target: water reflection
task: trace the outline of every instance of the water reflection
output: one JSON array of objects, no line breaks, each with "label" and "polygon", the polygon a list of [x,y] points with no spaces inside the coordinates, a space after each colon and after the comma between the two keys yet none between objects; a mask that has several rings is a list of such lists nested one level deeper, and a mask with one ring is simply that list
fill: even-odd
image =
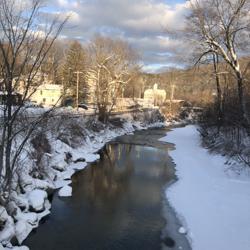
[{"label": "water reflection", "polygon": [[91,202],[92,206],[97,206],[99,207],[101,203],[108,203],[112,201],[111,205],[119,202],[119,197],[125,192],[127,191],[128,185],[130,178],[134,171],[134,165],[131,161],[131,155],[130,155],[132,147],[127,145],[124,148],[120,145],[115,146],[107,145],[104,149],[101,155],[100,161],[92,164],[92,167],[88,168],[84,175],[80,174],[76,174],[73,179],[74,191],[74,196],[76,197],[84,192],[89,202]]},{"label": "water reflection", "polygon": [[164,226],[165,222],[161,215],[162,205],[162,189],[168,180],[173,179],[173,174],[168,166],[168,156],[165,150],[153,149],[148,147],[125,144],[117,144],[115,145],[107,145],[101,155],[101,159],[83,171],[78,173],[73,176],[73,195],[71,198],[61,199],[55,196],[53,200],[51,218],[34,233],[25,243],[33,250],[48,249],[63,249],[80,250],[84,249],[88,250],[97,249],[104,250],[143,249],[154,250],[161,249],[161,231]]}]

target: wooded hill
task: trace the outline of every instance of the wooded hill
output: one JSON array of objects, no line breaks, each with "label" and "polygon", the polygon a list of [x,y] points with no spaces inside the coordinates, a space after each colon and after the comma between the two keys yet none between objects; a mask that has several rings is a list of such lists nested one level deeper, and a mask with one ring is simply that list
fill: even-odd
[{"label": "wooded hill", "polygon": [[[170,97],[171,90],[173,85],[175,86],[174,97],[176,99],[181,99],[186,100],[190,102],[195,105],[202,106],[206,106],[213,103],[216,97],[216,81],[213,64],[210,62],[205,62],[205,63],[185,69],[177,69],[171,68],[164,72],[156,74],[152,74],[144,73],[143,76],[145,83],[145,88],[151,88],[154,83],[158,83],[159,87],[167,91],[167,96]],[[218,68],[218,74],[224,98],[229,97],[233,98],[237,87],[235,78],[229,67],[224,63],[219,63]],[[250,77],[249,65],[250,63],[250,57],[245,57],[240,60],[241,65],[244,70],[245,74],[245,81],[249,83]],[[246,95],[250,96],[250,89],[249,84],[246,84]]]}]

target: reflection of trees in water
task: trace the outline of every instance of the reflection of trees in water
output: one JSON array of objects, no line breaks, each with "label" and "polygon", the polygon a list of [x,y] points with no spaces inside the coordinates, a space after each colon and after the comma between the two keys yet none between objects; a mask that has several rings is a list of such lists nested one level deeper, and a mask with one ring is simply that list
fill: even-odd
[{"label": "reflection of trees in water", "polygon": [[131,175],[133,174],[134,168],[133,164],[131,160],[131,155],[132,145],[118,145],[109,145],[105,146],[101,154],[101,160],[95,163],[84,173],[83,180],[84,184],[82,183],[84,187],[84,192],[91,201],[91,202],[98,203],[114,201],[114,202],[118,200],[119,196],[122,196],[122,192],[126,192]]}]

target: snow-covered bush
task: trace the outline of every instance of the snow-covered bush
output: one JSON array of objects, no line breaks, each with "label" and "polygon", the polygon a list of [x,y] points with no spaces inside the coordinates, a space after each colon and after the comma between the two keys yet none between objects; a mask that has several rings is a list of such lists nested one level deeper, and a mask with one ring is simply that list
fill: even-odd
[{"label": "snow-covered bush", "polygon": [[97,117],[93,116],[94,117],[88,117],[90,118],[86,119],[86,121],[85,125],[86,129],[94,132],[99,132],[103,130],[106,126],[106,125],[98,120]]},{"label": "snow-covered bush", "polygon": [[142,111],[136,112],[135,111],[132,115],[134,121],[136,121],[140,122],[145,125],[150,124],[157,122],[164,122],[165,120],[164,116],[162,115],[158,109],[153,109],[155,110],[149,110],[141,112]]},{"label": "snow-covered bush", "polygon": [[30,142],[32,146],[32,150],[30,154],[30,158],[32,159],[34,164],[32,168],[31,175],[36,178],[43,179],[46,174],[46,167],[48,164],[48,155],[51,153],[52,149],[46,134],[39,131],[38,133],[34,135]]},{"label": "snow-covered bush", "polygon": [[250,167],[250,140],[247,131],[243,127],[235,126],[229,126],[225,127],[225,126],[219,128],[216,126],[208,126],[203,123],[200,127],[200,133],[202,137],[204,145],[207,147],[213,152],[219,153],[228,157],[228,163],[230,166],[233,162],[237,162]]}]

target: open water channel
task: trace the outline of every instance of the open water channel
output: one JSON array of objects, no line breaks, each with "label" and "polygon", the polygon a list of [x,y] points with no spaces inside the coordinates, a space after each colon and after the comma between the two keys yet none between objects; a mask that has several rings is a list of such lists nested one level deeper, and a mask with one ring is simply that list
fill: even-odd
[{"label": "open water channel", "polygon": [[174,150],[174,145],[157,141],[166,134],[167,129],[151,129],[137,132],[133,135],[120,136],[112,142],[106,145],[100,153],[101,157],[99,161],[91,164],[82,171],[75,174],[72,178],[73,196],[68,198],[59,198],[56,193],[53,197],[51,214],[28,238],[24,243],[32,250],[130,250],[191,249],[185,236],[178,233],[179,223],[165,198],[165,190],[175,179],[174,166],[168,154],[168,150]]}]

